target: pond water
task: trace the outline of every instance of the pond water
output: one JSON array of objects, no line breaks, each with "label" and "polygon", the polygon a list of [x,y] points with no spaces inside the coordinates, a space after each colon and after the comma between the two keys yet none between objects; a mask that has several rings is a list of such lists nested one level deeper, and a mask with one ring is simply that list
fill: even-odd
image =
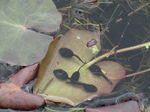
[{"label": "pond water", "polygon": [[[150,41],[150,4],[149,0],[97,0],[97,2],[91,2],[95,0],[53,0],[58,9],[63,15],[63,20],[60,31],[54,34],[55,37],[60,34],[63,34],[70,29],[68,28],[84,29],[89,30],[95,32],[100,32],[102,36],[100,36],[102,43],[102,47],[104,50],[100,55],[108,50],[112,50],[114,46],[118,45],[118,49],[124,48],[144,43]],[[82,110],[77,110],[73,112],[83,112],[82,108],[86,108],[88,107],[93,108],[99,106],[104,106],[113,104],[117,101],[121,101],[128,100],[133,97],[138,96],[141,103],[141,109],[143,110],[150,106],[150,81],[149,83],[150,77],[150,72],[146,72],[131,77],[125,78],[119,82],[111,93],[107,95],[104,95],[101,97],[96,98],[91,101],[87,101],[80,104],[75,107]],[[102,60],[109,60],[117,62],[123,65],[127,70],[127,75],[133,73],[140,71],[145,70],[150,68],[150,49],[142,48],[142,49],[130,51],[114,55],[113,55],[108,58]],[[51,104],[46,104],[47,108],[59,111],[68,111],[71,106],[67,105],[63,106]],[[46,109],[41,108],[35,111],[37,112],[53,112]],[[18,68],[16,67],[9,70],[9,71],[13,72],[14,68],[16,71]],[[0,110],[0,112],[4,112],[5,110]],[[5,111],[10,111],[15,112],[12,110],[7,110]]]},{"label": "pond water", "polygon": [[[102,41],[102,47],[105,49],[111,49],[118,44],[118,49],[124,48],[140,44],[149,41],[150,35],[149,28],[150,30],[150,17],[149,13],[150,7],[148,0],[144,0],[140,1],[136,0],[97,0],[97,2],[91,2],[95,0],[73,0],[75,1],[65,0],[62,1],[58,0],[54,0],[55,3],[58,9],[63,15],[63,21],[61,29],[62,34],[71,28],[84,29],[89,30],[95,32],[101,31],[101,35],[100,37]],[[119,82],[112,92],[111,94],[99,98],[95,98],[92,102],[84,102],[76,107],[96,107],[99,105],[108,105],[115,102],[115,100],[119,98],[123,99],[127,99],[133,95],[141,94],[140,99],[144,106],[146,107],[149,105],[150,91],[149,87],[150,85],[149,81],[150,77],[150,72],[146,72],[132,77],[126,78]],[[120,63],[127,68],[127,75],[133,73],[144,70],[148,69],[150,66],[150,50],[145,48],[141,49],[122,53],[114,56],[110,56],[109,58],[102,60],[111,60]],[[103,100],[103,104],[99,102]]]}]

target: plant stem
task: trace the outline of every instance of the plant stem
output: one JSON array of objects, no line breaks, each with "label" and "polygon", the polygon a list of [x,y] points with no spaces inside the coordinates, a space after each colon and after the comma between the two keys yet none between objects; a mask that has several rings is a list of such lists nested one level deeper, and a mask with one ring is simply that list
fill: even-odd
[{"label": "plant stem", "polygon": [[138,45],[125,48],[121,49],[114,51],[116,50],[112,51],[111,51],[100,56],[85,64],[84,67],[87,68],[88,68],[92,65],[98,61],[99,61],[104,58],[109,57],[111,55],[120,53],[134,50],[139,49],[145,47],[145,46],[150,44],[150,42],[146,42],[148,43],[145,43]]},{"label": "plant stem", "polygon": [[[145,4],[136,9],[128,14],[128,17],[132,15],[134,13],[135,13],[146,6],[150,4],[150,3],[146,3],[148,4]],[[120,19],[116,20],[116,23],[122,21],[122,18],[118,18]]]},{"label": "plant stem", "polygon": [[146,70],[141,71],[127,75],[125,76],[128,77],[135,76],[136,75],[144,73],[150,71],[150,69],[146,69]]}]

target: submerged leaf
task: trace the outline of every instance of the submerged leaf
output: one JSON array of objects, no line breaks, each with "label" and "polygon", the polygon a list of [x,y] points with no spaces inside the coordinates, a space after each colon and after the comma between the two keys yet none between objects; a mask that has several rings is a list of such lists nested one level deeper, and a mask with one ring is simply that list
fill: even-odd
[{"label": "submerged leaf", "polygon": [[[97,42],[95,46],[100,50],[101,49],[100,45],[99,34],[88,31],[83,30],[71,29],[61,38],[57,45],[55,44],[52,51],[54,51],[52,56],[52,53],[50,49],[46,57],[42,60],[39,71],[37,80],[36,81],[33,90],[33,92],[38,94],[44,97],[44,98],[47,102],[49,101],[65,103],[69,104],[73,106],[74,106],[84,101],[89,100],[97,96],[100,96],[101,94],[110,93],[118,82],[125,77],[125,72],[124,67],[117,63],[109,61],[106,61],[98,63],[96,65],[101,68],[103,73],[112,83],[112,84],[108,83],[108,82],[104,77],[100,77],[93,75],[93,73],[87,68],[82,68],[83,64],[80,60],[73,56],[73,57],[69,58],[65,58],[60,55],[59,50],[61,48],[67,48],[71,50],[75,54],[79,56],[85,62],[89,62],[93,57],[97,55],[98,52],[94,53],[93,54],[92,49],[87,47],[87,42],[88,42],[93,39],[97,39]],[[63,70],[69,75],[67,76],[69,80],[61,80],[57,78],[53,72],[54,70],[58,70],[59,69]],[[77,81],[71,81],[70,78],[75,76],[71,76],[78,70],[80,72],[80,76],[78,80],[74,79]],[[52,46],[52,43],[50,48],[49,46],[49,50]]]},{"label": "submerged leaf", "polygon": [[[38,73],[39,74],[44,74],[47,69],[47,65],[48,67],[50,63],[53,55],[53,53],[55,49],[56,48],[59,41],[61,37],[58,37],[52,41],[49,46],[48,51],[48,52],[45,57],[42,61],[40,65],[40,69]],[[41,84],[41,80],[43,77],[43,75],[38,75],[38,78],[36,80],[36,84],[38,87],[38,84]],[[49,80],[48,81],[48,82],[47,81],[47,80],[43,81],[44,82],[42,83],[49,83],[49,81],[50,81],[51,83],[51,80]],[[58,62],[57,64],[59,64]]]},{"label": "submerged leaf", "polygon": [[0,40],[0,60],[3,61],[7,62],[11,64],[24,65],[29,65],[40,61],[45,55],[47,51],[49,44],[52,40],[52,37],[47,35],[41,34],[40,32],[52,32],[56,31],[59,27],[61,20],[61,16],[56,9],[55,5],[53,4],[52,0],[4,0],[0,0],[0,35],[1,33]]},{"label": "submerged leaf", "polygon": [[44,100],[41,96],[32,94],[25,92],[24,91],[20,89],[22,87],[33,79],[37,76],[38,65],[37,63],[32,65],[31,65],[24,68],[19,71],[15,74],[10,76],[5,82],[6,83],[0,83],[0,103],[0,108],[7,108],[23,110],[31,110],[36,109],[43,104]]},{"label": "submerged leaf", "polygon": [[24,68],[19,71],[15,74],[10,76],[9,79],[10,82],[20,87],[21,87],[26,84],[28,83],[35,78],[36,78],[39,65],[37,63],[32,65],[31,65]]},{"label": "submerged leaf", "polygon": [[19,87],[14,84],[10,83],[1,83],[0,86],[0,108],[9,108],[17,110],[33,110],[38,108],[43,104],[44,100],[41,96],[32,94],[22,91]]}]

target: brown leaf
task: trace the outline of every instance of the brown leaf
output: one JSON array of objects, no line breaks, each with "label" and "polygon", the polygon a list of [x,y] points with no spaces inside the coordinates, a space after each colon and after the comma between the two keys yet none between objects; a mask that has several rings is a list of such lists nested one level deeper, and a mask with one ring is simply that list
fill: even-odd
[{"label": "brown leaf", "polygon": [[[70,78],[74,72],[78,71],[79,69],[83,64],[79,59],[74,56],[72,56],[73,53],[74,54],[81,58],[84,62],[89,62],[92,58],[96,56],[98,52],[94,52],[97,51],[101,51],[99,36],[98,34],[88,31],[82,30],[72,29],[66,33],[59,41],[57,47],[55,44],[56,49],[51,51],[54,51],[52,56],[52,52],[49,50],[46,57],[42,60],[40,67],[40,71],[39,71],[37,80],[34,86],[34,93],[36,93],[44,97],[45,100],[49,101],[65,103],[69,104],[73,106],[74,106],[82,102],[87,100],[91,100],[93,98],[102,95],[100,94],[110,93],[118,82],[123,78],[125,77],[125,71],[123,67],[119,64],[114,62],[108,61],[110,62],[101,62],[104,64],[98,64],[106,74],[107,77],[112,81],[113,85],[108,82],[107,80],[100,76],[100,77],[94,75],[88,68],[84,68],[84,67],[79,71],[80,75],[78,73],[79,78],[78,82],[70,82]],[[69,49],[69,53],[65,51],[61,53],[67,57],[67,58],[63,57],[60,53],[59,51],[61,48],[65,48]],[[112,74],[109,69],[109,68],[115,66],[116,66],[116,69],[112,70]],[[60,74],[59,72],[63,73],[65,74]],[[87,47],[87,44],[91,44],[89,45]],[[95,39],[94,42],[92,39]],[[96,43],[95,40],[96,40],[98,41]],[[53,47],[52,45],[49,47]],[[72,57],[70,57],[71,54]],[[88,42],[93,42],[91,43]],[[93,47],[90,46],[92,45]],[[54,73],[55,70],[55,75]]]},{"label": "brown leaf", "polygon": [[[51,42],[49,46],[48,51],[45,57],[41,62],[40,67],[38,73],[39,74],[44,74],[46,72],[47,68],[50,63],[53,53],[56,47],[58,42],[60,39],[60,37],[57,37],[56,39]],[[38,86],[40,86],[38,85],[43,86],[39,84],[42,84],[49,81],[50,80],[44,80],[46,81],[42,80],[44,82],[41,82],[41,80],[43,77],[43,75],[38,75],[38,76],[34,85]]]},{"label": "brown leaf", "polygon": [[19,110],[31,110],[39,108],[39,106],[41,106],[43,104],[44,100],[41,96],[32,94],[22,91],[19,87],[14,84],[10,83],[1,83],[0,86],[0,108],[9,108]]},{"label": "brown leaf", "polygon": [[126,72],[124,68],[125,67],[123,67],[119,64],[115,62],[111,61],[100,61],[102,62],[96,64],[101,68],[101,69],[104,73],[106,77],[108,77],[110,79],[114,86],[115,85],[122,79],[125,78],[125,74]]},{"label": "brown leaf", "polygon": [[23,85],[28,83],[35,78],[36,78],[39,65],[36,63],[35,64],[28,66],[22,69],[15,74],[10,76],[9,81],[14,84],[20,87],[24,86]]},{"label": "brown leaf", "polygon": [[92,108],[88,108],[84,111],[87,112],[141,112],[138,104],[136,101],[127,101],[129,102],[125,102],[113,105],[104,107]]}]

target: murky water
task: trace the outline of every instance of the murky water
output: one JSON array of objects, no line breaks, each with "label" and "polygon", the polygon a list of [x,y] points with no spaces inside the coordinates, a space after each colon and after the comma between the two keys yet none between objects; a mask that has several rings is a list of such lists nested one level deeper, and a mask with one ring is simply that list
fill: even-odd
[{"label": "murky water", "polygon": [[[135,0],[129,1],[131,0],[125,0],[127,1],[122,0],[106,1],[98,0],[98,3],[92,2],[85,4],[86,0],[83,2],[80,0],[72,2],[68,2],[67,0],[63,1],[56,1],[56,5],[64,15],[64,24],[62,28],[64,31],[68,30],[68,27],[72,28],[85,29],[90,30],[94,32],[97,32],[102,29],[101,34],[102,44],[104,49],[112,49],[114,46],[119,45],[118,49],[119,49],[136,45],[149,41],[150,35],[149,37],[150,31],[149,33],[150,25],[150,19],[149,21],[150,16],[148,10],[150,9],[150,5],[147,0],[139,1]],[[127,97],[131,96],[128,94],[142,94],[141,103],[142,101],[145,106],[149,105],[148,100],[150,96],[149,95],[150,91],[149,86],[150,85],[149,81],[150,77],[149,76],[150,72],[146,72],[132,77],[126,78],[121,81],[116,86],[113,91],[110,95],[103,96],[107,99],[105,103],[100,105],[107,105],[111,102],[114,102],[121,94]],[[111,56],[107,59],[103,60],[111,60],[120,63],[124,66],[128,68],[127,75],[133,73],[144,70],[148,69],[150,66],[150,50],[143,47],[142,49],[126,52],[119,54],[115,56]],[[84,103],[77,107],[85,107],[82,105],[87,105],[90,107],[96,107],[94,101],[100,103],[100,100],[95,98],[92,103]],[[103,100],[103,97],[99,98]],[[66,7],[71,6],[68,8]],[[61,8],[64,7],[64,9]]]},{"label": "murky water", "polygon": [[[150,2],[147,0],[107,0],[97,0],[97,2],[91,2],[92,0],[81,0],[53,0],[55,3],[58,9],[63,15],[63,20],[61,30],[53,35],[56,36],[61,33],[64,34],[70,28],[84,29],[89,30],[95,32],[101,32],[102,47],[106,50],[111,50],[114,46],[118,45],[120,47],[116,48],[119,49],[136,45],[146,42],[150,41],[150,12],[149,14],[150,6]],[[132,77],[125,78],[119,82],[111,93],[107,95],[104,95],[101,97],[96,98],[91,101],[87,101],[80,104],[75,107],[80,108],[104,106],[114,104],[117,100],[118,102],[122,101],[127,100],[133,97],[138,96],[141,103],[141,108],[143,111],[146,107],[150,106],[150,81],[149,83],[150,77],[150,72],[146,72]],[[143,48],[136,50],[122,53],[111,56],[108,58],[102,60],[109,60],[117,62],[121,64],[127,68],[127,75],[133,73],[144,70],[150,68],[150,49]],[[51,104],[47,104],[47,107],[56,110],[62,110],[66,111],[72,107],[68,105],[62,106]],[[42,108],[36,111],[41,111],[46,112],[49,110],[43,110]],[[82,108],[80,111],[83,112]],[[10,110],[6,110],[7,111],[14,111]],[[0,110],[4,112],[5,110]]]}]

